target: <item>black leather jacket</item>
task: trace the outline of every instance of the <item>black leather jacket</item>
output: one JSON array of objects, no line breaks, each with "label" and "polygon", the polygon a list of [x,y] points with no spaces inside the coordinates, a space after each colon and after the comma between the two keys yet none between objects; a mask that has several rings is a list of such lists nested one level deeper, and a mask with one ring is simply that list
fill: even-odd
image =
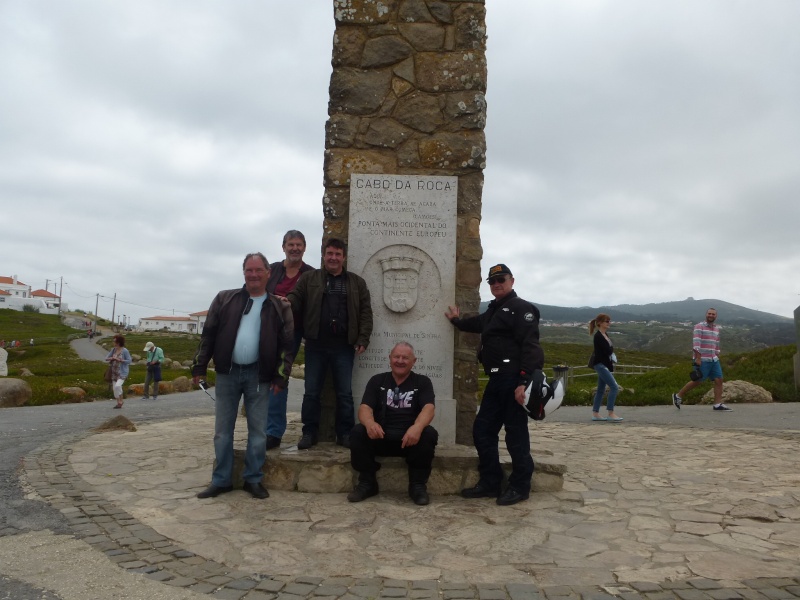
[{"label": "black leather jacket", "polygon": [[539,342],[539,333],[538,326],[540,315],[538,308],[529,302],[521,298],[513,290],[500,300],[493,300],[484,313],[466,318],[455,318],[450,321],[460,330],[481,334],[481,342],[478,358],[484,366],[485,373],[490,376],[499,373],[514,373],[519,375],[520,383],[527,385],[534,370],[544,368],[544,354]]},{"label": "black leather jacket", "polygon": [[[229,373],[232,367],[232,355],[240,323],[249,295],[244,285],[243,288],[220,291],[211,304],[191,370],[193,376],[202,376],[206,375],[208,362],[213,358],[217,373]],[[270,293],[262,307],[258,365],[259,381],[283,388],[287,385],[294,357],[294,325],[290,306]]]}]

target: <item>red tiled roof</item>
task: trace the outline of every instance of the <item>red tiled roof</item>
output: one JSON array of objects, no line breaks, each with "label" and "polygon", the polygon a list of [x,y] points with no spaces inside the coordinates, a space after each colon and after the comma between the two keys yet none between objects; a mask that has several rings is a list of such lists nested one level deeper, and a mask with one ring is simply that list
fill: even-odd
[{"label": "red tiled roof", "polygon": [[190,313],[190,316],[198,317],[201,316],[207,316],[209,311],[207,310],[198,312],[192,313]]},{"label": "red tiled roof", "polygon": [[41,297],[57,299],[59,296],[46,290],[40,289],[32,292],[31,295],[33,297]]},{"label": "red tiled roof", "polygon": [[[11,277],[0,276],[0,283],[5,284],[9,284],[13,285],[15,284],[13,278]],[[17,279],[16,285],[26,286],[27,285]]]},{"label": "red tiled roof", "polygon": [[11,295],[10,293],[5,291],[6,290],[0,290],[0,295]]}]

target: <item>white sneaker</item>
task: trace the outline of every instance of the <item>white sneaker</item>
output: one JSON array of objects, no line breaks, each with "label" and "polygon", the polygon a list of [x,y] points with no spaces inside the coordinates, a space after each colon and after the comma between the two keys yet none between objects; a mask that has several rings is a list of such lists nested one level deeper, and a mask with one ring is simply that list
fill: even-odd
[{"label": "white sneaker", "polygon": [[679,409],[681,408],[682,400],[675,392],[672,396],[672,400],[675,407]]}]

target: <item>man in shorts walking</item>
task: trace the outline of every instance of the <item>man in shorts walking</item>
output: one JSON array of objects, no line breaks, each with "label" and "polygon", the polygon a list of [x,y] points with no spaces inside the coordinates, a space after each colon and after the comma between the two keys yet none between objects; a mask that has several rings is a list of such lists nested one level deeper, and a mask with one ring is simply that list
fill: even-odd
[{"label": "man in shorts walking", "polygon": [[699,368],[701,377],[688,383],[677,393],[672,395],[672,400],[675,407],[680,409],[685,394],[701,384],[704,380],[711,379],[714,384],[714,400],[713,411],[729,411],[733,410],[722,403],[723,375],[719,359],[720,349],[720,336],[719,327],[715,325],[717,314],[716,308],[709,308],[706,314],[706,321],[696,324],[693,331],[693,362]]}]

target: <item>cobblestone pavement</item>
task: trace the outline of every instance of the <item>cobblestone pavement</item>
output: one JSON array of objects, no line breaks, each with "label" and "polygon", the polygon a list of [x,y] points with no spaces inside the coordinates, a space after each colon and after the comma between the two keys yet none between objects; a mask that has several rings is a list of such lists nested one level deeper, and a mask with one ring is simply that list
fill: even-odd
[{"label": "cobblestone pavement", "polygon": [[34,532],[0,538],[0,568],[5,576],[53,591],[65,600],[77,598],[45,578],[47,569],[31,575],[29,558],[66,544],[70,548],[46,563],[51,571],[75,555],[96,561],[90,572],[117,565],[101,582],[115,590],[95,598],[165,597],[186,598],[204,594],[219,598],[283,600],[381,598],[424,598],[498,600],[581,598],[779,599],[800,597],[800,473],[795,463],[800,435],[795,431],[759,431],[551,422],[531,425],[536,449],[569,466],[563,492],[539,494],[513,507],[498,507],[489,500],[466,501],[456,497],[435,497],[428,507],[416,507],[401,495],[385,494],[353,506],[340,494],[303,494],[273,491],[267,501],[258,501],[239,491],[201,502],[193,494],[208,482],[212,457],[210,417],[141,424],[138,432],[71,436],[44,445],[26,458],[23,476],[29,498],[41,498],[65,515],[74,536]]}]

